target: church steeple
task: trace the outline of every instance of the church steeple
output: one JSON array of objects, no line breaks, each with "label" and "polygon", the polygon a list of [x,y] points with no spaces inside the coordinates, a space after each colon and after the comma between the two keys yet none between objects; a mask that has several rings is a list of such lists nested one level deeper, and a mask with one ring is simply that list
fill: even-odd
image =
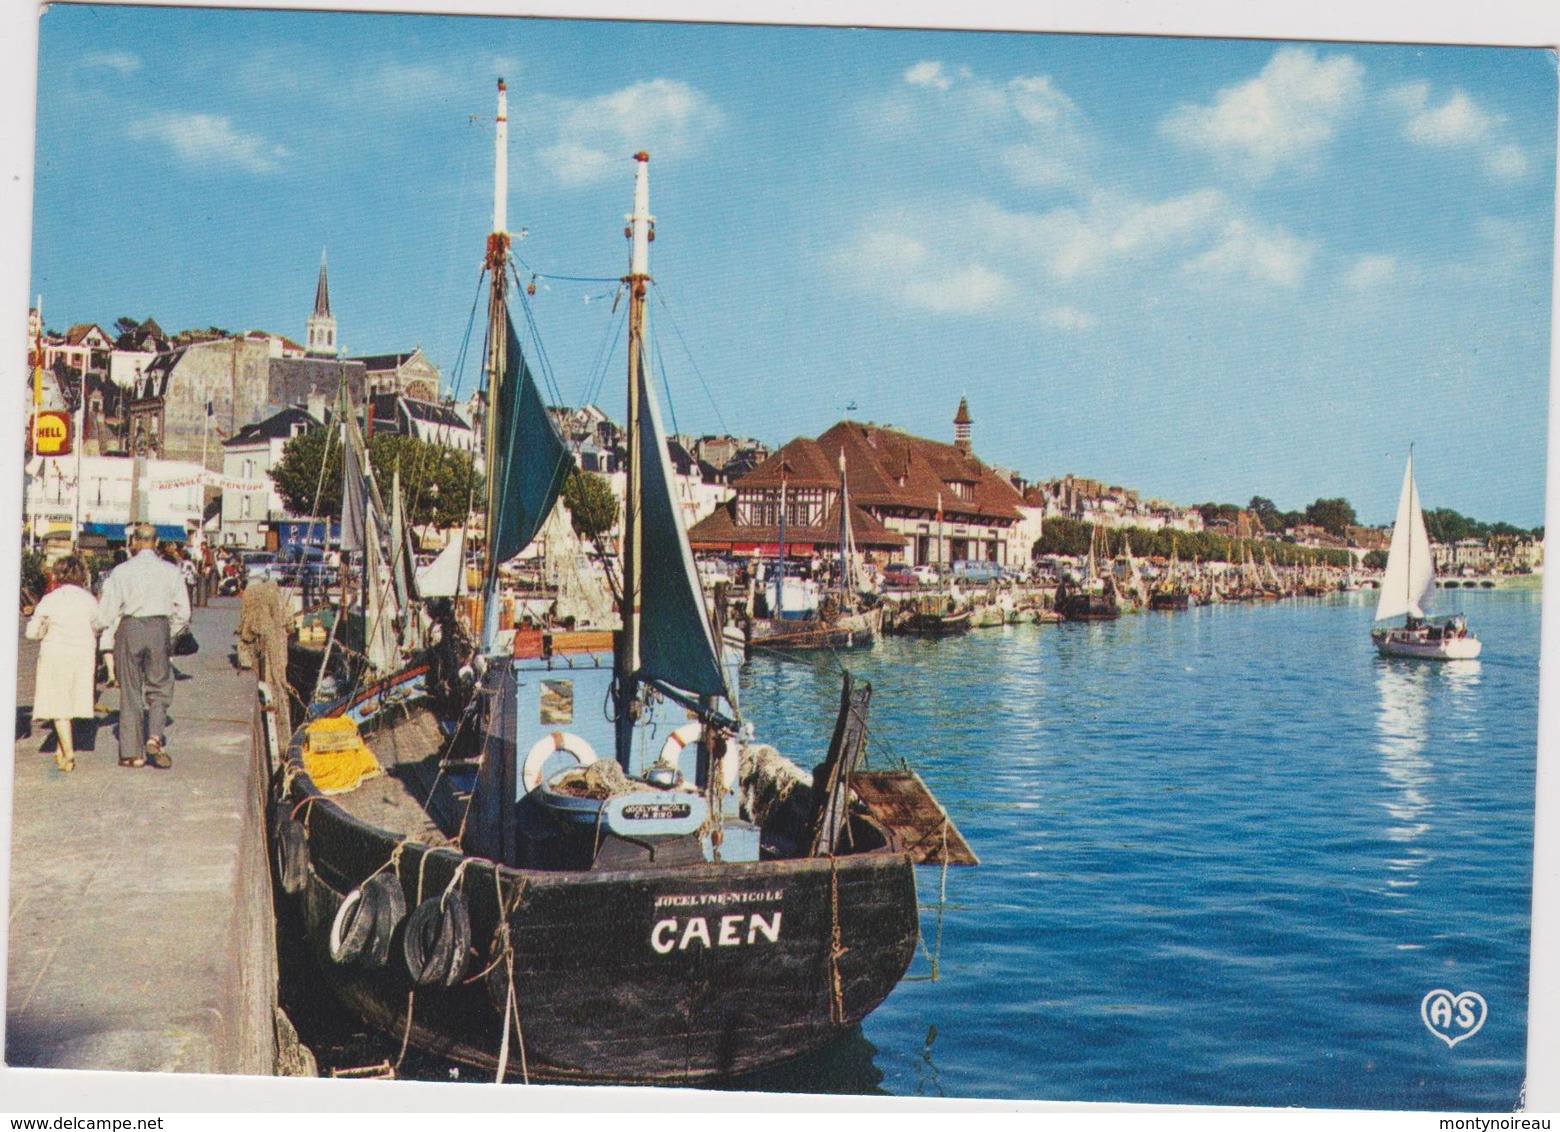
[{"label": "church steeple", "polygon": [[306,352],[311,355],[335,356],[338,351],[336,336],[336,322],[330,313],[325,252],[323,248],[313,313],[308,320]]}]

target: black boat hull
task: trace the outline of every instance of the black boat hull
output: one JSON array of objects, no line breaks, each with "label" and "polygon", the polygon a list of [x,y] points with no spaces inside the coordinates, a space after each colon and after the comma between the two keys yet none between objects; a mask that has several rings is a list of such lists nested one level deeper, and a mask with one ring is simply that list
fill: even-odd
[{"label": "black boat hull", "polygon": [[[842,1035],[880,1004],[909,967],[920,933],[912,858],[870,818],[853,814],[846,844],[883,847],[835,856],[589,871],[518,869],[397,834],[362,820],[319,793],[302,767],[302,728],[293,738],[279,786],[279,814],[293,814],[306,828],[307,879],[298,897],[310,949],[327,981],[351,1011],[396,1040],[496,1075],[502,1057],[506,1079],[624,1084],[688,1084],[747,1072],[799,1056]],[[471,946],[455,985],[414,988],[402,955],[404,922],[393,932],[384,966],[335,962],[329,953],[332,928],[345,897],[376,874],[394,876],[408,908],[456,890],[469,908]],[[411,669],[353,698],[354,708],[391,709],[428,668]],[[505,1022],[511,973],[515,992],[505,1057]]]},{"label": "black boat hull", "polygon": [[1057,609],[1063,616],[1066,621],[1094,621],[1118,619],[1121,615],[1121,610],[1115,599],[1109,596],[1085,593],[1071,595],[1057,605]]},{"label": "black boat hull", "polygon": [[[414,990],[396,947],[382,970],[332,962],[326,941],[344,896],[387,862],[395,843],[322,802],[309,808],[309,882],[303,897],[306,932],[325,977],[352,1011],[396,1040],[405,1037],[423,1051],[495,1073],[501,1052],[510,969],[498,933],[500,898],[507,908],[518,1021],[510,1031],[507,1078],[602,1083],[687,1084],[773,1065],[823,1045],[859,1023],[897,985],[913,956],[919,929],[913,867],[903,853],[584,874],[517,871],[470,858],[459,886],[470,907],[473,949],[462,984]],[[410,907],[445,890],[463,857],[407,843],[396,867]]]}]

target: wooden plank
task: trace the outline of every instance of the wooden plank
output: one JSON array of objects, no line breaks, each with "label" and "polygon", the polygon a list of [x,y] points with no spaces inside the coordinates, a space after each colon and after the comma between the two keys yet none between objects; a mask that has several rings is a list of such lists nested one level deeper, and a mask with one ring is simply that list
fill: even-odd
[{"label": "wooden plank", "polygon": [[934,796],[915,772],[907,771],[858,772],[851,777],[851,789],[873,816],[896,833],[916,864],[978,865],[978,859]]}]

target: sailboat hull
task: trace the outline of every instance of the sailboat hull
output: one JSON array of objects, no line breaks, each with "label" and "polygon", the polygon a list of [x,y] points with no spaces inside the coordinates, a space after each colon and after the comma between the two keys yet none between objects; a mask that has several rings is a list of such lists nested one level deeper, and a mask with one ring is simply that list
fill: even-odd
[{"label": "sailboat hull", "polygon": [[1372,639],[1380,655],[1393,657],[1435,660],[1467,660],[1476,659],[1482,651],[1482,642],[1474,637],[1433,640],[1412,631],[1394,630],[1378,630],[1372,632]]}]

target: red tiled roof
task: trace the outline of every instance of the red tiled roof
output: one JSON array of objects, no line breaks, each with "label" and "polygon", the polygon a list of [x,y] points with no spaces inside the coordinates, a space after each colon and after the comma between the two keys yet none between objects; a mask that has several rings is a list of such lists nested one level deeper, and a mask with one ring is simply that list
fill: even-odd
[{"label": "red tiled roof", "polygon": [[[739,525],[735,520],[735,503],[732,499],[688,530],[689,541],[696,547],[728,546],[734,543],[779,543],[779,528],[775,525]],[[859,547],[883,547],[899,550],[906,546],[906,536],[889,530],[877,519],[852,502],[850,517],[853,537]],[[787,525],[786,542],[833,546],[839,545],[839,515],[837,498],[828,509],[820,525],[803,527]]]},{"label": "red tiled roof", "polygon": [[[945,516],[1016,520],[1023,498],[1011,483],[991,471],[975,457],[952,445],[915,437],[897,430],[846,421],[835,425],[815,441],[801,438],[791,441],[732,486],[738,490],[779,486],[782,476],[791,487],[836,487],[839,482],[839,456],[843,450],[851,498],[861,504],[935,512],[940,494]],[[966,501],[956,496],[954,484],[971,484],[974,497]]]}]

